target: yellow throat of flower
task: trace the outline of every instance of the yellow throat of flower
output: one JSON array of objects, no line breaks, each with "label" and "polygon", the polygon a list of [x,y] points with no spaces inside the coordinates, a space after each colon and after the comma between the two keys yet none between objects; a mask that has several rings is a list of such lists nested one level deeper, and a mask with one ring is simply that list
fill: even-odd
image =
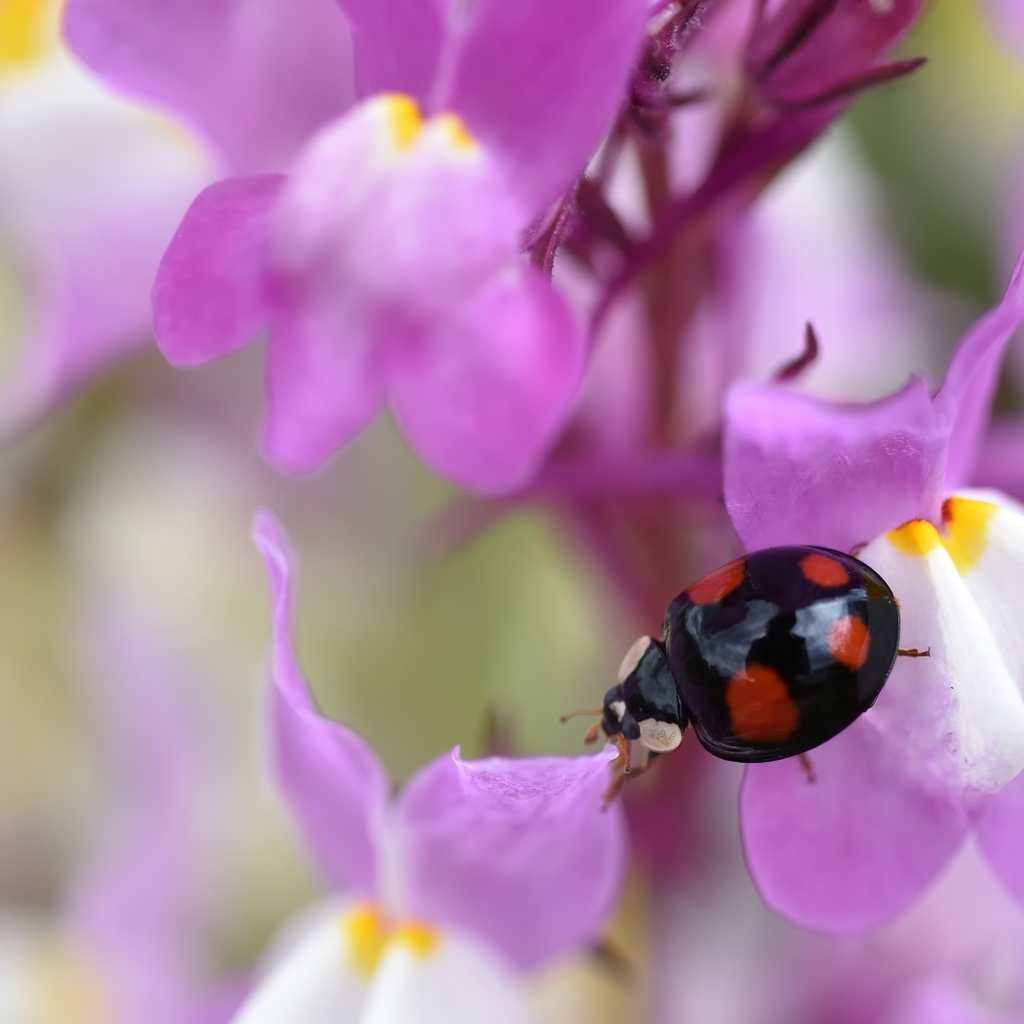
[{"label": "yellow throat of flower", "polygon": [[941,533],[928,520],[913,520],[888,533],[888,538],[896,548],[910,555],[926,555],[941,545],[948,553],[960,575],[966,575],[981,559],[988,545],[988,528],[990,520],[1000,509],[991,503],[953,496],[943,503],[943,529]]},{"label": "yellow throat of flower", "polygon": [[58,24],[61,5],[54,0],[0,0],[0,73],[11,70],[19,70],[31,65],[55,52],[58,47]]},{"label": "yellow throat of flower", "polygon": [[377,905],[367,903],[354,906],[341,916],[339,923],[349,961],[354,973],[366,979],[372,978],[387,951],[395,945],[403,946],[418,959],[427,959],[435,953],[440,943],[440,937],[436,931],[424,923],[411,919],[395,921],[388,918]]},{"label": "yellow throat of flower", "polygon": [[459,115],[451,112],[443,112],[425,120],[421,109],[412,97],[398,93],[385,93],[369,102],[377,103],[386,113],[390,129],[392,143],[396,152],[406,153],[418,144],[426,131],[441,137],[453,153],[471,154],[478,150],[479,145]]}]

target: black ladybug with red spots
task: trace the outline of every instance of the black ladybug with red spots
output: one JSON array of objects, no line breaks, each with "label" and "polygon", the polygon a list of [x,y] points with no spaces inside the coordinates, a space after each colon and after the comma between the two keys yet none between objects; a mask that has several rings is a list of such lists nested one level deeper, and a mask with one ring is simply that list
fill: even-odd
[{"label": "black ladybug with red spots", "polygon": [[764,549],[727,564],[684,590],[667,608],[663,640],[642,636],[626,655],[619,673],[619,684],[606,692],[600,720],[587,737],[593,743],[600,729],[619,746],[629,772],[629,741],[639,741],[652,758],[677,747],[689,722],[703,746],[715,756],[734,761],[759,762],[800,755],[832,738],[874,704],[899,654],[919,656],[928,652],[899,651],[900,611],[890,588],[875,571],[851,555],[820,547],[795,546]]}]

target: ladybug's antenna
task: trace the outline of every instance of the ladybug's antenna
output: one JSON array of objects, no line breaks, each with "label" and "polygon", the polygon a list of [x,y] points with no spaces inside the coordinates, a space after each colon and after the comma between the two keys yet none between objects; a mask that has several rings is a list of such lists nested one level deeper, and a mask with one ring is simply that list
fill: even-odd
[{"label": "ladybug's antenna", "polygon": [[572,718],[586,716],[590,717],[595,716],[602,716],[604,712],[603,708],[592,710],[578,710],[562,715],[559,720],[563,724]]},{"label": "ladybug's antenna", "polygon": [[564,723],[573,718],[584,716],[596,716],[598,719],[589,730],[584,739],[585,745],[590,745],[596,742],[598,738],[604,713],[604,707],[593,710],[580,710],[568,713],[560,717],[560,722]]}]

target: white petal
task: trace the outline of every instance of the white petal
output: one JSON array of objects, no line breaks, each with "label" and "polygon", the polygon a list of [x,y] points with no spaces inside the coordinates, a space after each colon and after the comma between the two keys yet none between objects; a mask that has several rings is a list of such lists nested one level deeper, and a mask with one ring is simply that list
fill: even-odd
[{"label": "white petal", "polygon": [[5,391],[0,426],[15,427],[105,364],[146,343],[150,321],[150,292],[158,261],[189,202],[214,172],[207,155],[182,131],[141,106],[116,96],[69,59],[57,56],[0,85],[0,254],[16,278],[20,307],[0,325],[1,355],[15,377],[12,391]]},{"label": "white petal", "polygon": [[951,517],[940,534],[927,522],[911,523],[873,541],[859,556],[883,575],[901,604],[901,646],[932,650],[930,658],[899,658],[871,716],[899,742],[910,749],[924,769],[963,793],[995,791],[1024,767],[1024,640],[1020,616],[1024,601],[1024,516],[999,505],[954,498],[946,506]]},{"label": "white petal", "polygon": [[446,932],[436,936],[436,945],[425,952],[398,940],[390,945],[374,979],[362,1024],[515,1024],[525,1024],[529,1018],[517,980],[506,967],[483,948],[461,937]]},{"label": "white petal", "polygon": [[317,924],[281,961],[258,987],[234,1019],[233,1024],[351,1024],[360,1020],[366,998],[367,985],[353,966],[341,914],[331,914],[327,919]]},{"label": "white petal", "polygon": [[987,548],[973,569],[964,576],[964,581],[977,602],[987,622],[1004,661],[1019,689],[1024,693],[1024,515],[1005,505],[989,519]]},{"label": "white petal", "polygon": [[20,917],[5,911],[0,914],[0,1021],[31,1021],[36,1014],[36,1000],[33,996],[33,964],[46,927],[36,919]]}]

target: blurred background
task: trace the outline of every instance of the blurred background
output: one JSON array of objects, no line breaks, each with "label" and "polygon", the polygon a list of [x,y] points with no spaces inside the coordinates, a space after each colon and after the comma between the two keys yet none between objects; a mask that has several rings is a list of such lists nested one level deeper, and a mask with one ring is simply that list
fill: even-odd
[{"label": "blurred background", "polygon": [[[323,891],[269,776],[265,738],[268,601],[262,565],[249,536],[256,507],[274,507],[291,534],[301,565],[297,634],[301,660],[323,709],[369,738],[397,782],[457,743],[467,752],[579,753],[583,728],[557,722],[561,712],[597,704],[634,636],[658,624],[643,621],[567,514],[539,499],[487,504],[465,498],[423,469],[384,418],[312,480],[286,480],[260,463],[252,443],[263,391],[258,350],[183,374],[145,348],[55,411],[23,420],[0,456],[0,1021],[20,1021],[29,961],[51,997],[47,1020],[102,1020],[103,968],[74,946],[75,924],[113,859],[146,844],[175,813],[173,867],[153,863],[153,885],[174,885],[175,938],[191,976],[232,981],[254,966],[278,927]],[[875,937],[838,941],[802,933],[764,911],[743,867],[735,816],[738,768],[706,757],[692,742],[629,795],[638,847],[636,872],[612,937],[628,967],[586,957],[550,969],[532,983],[536,1005],[545,1020],[745,1022],[922,1019],[932,985],[959,985],[1010,1020],[1024,1013],[1024,918],[967,849],[920,907]],[[880,314],[878,329],[896,338],[879,359],[878,337],[850,340],[842,364],[811,381],[820,392],[858,399],[882,395],[917,370],[937,381],[963,328],[1000,295],[1024,235],[1024,54],[998,33],[980,0],[935,0],[903,50],[930,58],[923,71],[859,100],[841,123],[768,191],[758,211],[767,231],[784,222],[798,232],[776,271],[799,276],[805,257],[877,261],[915,297],[913,307]],[[54,4],[48,35],[24,46],[14,29],[30,4],[0,0],[0,180],[0,365],[16,367],[39,296],[24,244],[18,154],[28,115],[22,95],[37,66],[60,60]],[[679,502],[676,541],[687,582],[723,559],[732,543],[723,511],[687,509]],[[764,373],[800,343],[799,329],[813,311],[794,299],[791,320],[756,325]],[[136,112],[166,145],[180,148],[180,181],[203,178],[203,154],[180,130]],[[1024,344],[1018,342],[999,389],[998,412],[1024,412]],[[93,116],[84,72],[63,70],[62,96],[82,97],[81,123]],[[845,327],[814,319],[826,347]],[[130,714],[140,687],[149,710]]]}]

